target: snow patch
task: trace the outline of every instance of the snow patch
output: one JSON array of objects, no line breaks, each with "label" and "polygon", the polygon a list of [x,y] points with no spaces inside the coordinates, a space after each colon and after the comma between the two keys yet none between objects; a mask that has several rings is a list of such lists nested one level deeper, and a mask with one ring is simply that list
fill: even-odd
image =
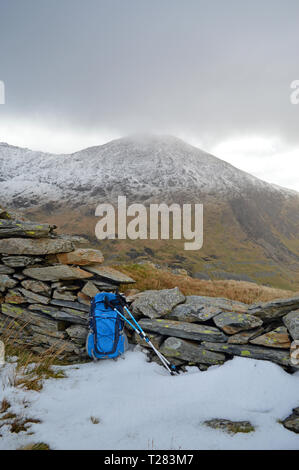
[{"label": "snow patch", "polygon": [[[30,417],[41,419],[41,423],[32,425],[33,436],[27,436],[24,432],[14,436],[4,429],[0,444],[0,449],[15,449],[29,442],[45,442],[53,449],[207,449],[299,449],[299,437],[282,426],[277,420],[285,418],[298,403],[299,372],[291,375],[273,363],[237,357],[221,366],[215,366],[202,373],[195,367],[188,368],[188,372],[172,378],[159,364],[146,362],[146,355],[138,349],[127,352],[124,360],[98,362],[64,367],[67,378],[59,380],[47,380],[41,392],[26,392],[7,386],[0,393],[13,403],[13,409],[22,412],[22,400],[27,399],[30,403],[29,409],[23,410]],[[214,418],[224,418],[232,420],[249,420],[256,428],[254,433],[230,435],[206,427],[202,422]],[[98,425],[92,422],[91,417],[99,421]],[[2,383],[5,375],[4,370],[1,375]]]}]

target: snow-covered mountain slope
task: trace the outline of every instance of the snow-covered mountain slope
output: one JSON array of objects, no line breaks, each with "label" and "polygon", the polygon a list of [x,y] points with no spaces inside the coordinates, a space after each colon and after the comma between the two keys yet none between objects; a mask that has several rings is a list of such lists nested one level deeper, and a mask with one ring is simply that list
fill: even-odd
[{"label": "snow-covered mountain slope", "polygon": [[68,203],[75,205],[114,199],[119,195],[126,195],[133,201],[144,201],[158,198],[162,201],[172,199],[198,200],[205,195],[224,195],[230,197],[243,194],[248,191],[278,193],[288,196],[293,192],[264,182],[207,153],[171,136],[139,136],[115,140],[104,145],[93,147],[68,155],[56,155],[33,151],[0,143],[0,191],[2,202],[11,204],[12,199],[19,208],[23,203],[25,207],[42,204],[47,202]]},{"label": "snow-covered mountain slope", "polygon": [[112,255],[114,260],[126,261],[150,254],[151,260],[170,265],[183,267],[195,275],[204,273],[205,278],[225,278],[251,280],[283,288],[297,288],[299,284],[299,193],[270,184],[238,169],[220,159],[171,136],[133,136],[112,141],[104,145],[93,147],[68,155],[54,155],[0,144],[0,188],[1,204],[25,213],[33,220],[50,222],[59,226],[62,231],[90,236],[90,240],[98,244],[94,234],[96,222],[95,209],[98,204],[104,202],[116,202],[119,195],[126,195],[129,202],[200,203],[204,203],[204,246],[199,252],[185,252],[182,245],[172,240],[161,243],[157,241],[127,240],[117,244],[106,240],[101,247],[107,258]]}]

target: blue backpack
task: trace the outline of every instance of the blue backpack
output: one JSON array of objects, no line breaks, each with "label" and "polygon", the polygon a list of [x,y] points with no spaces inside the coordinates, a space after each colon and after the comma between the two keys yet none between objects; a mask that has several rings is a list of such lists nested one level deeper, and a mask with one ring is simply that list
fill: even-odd
[{"label": "blue backpack", "polygon": [[123,314],[123,308],[119,299],[119,295],[112,293],[103,292],[98,294],[92,299],[89,318],[89,323],[90,331],[87,338],[86,345],[87,354],[93,359],[116,358],[124,353],[127,348],[127,339],[124,330],[124,320],[114,311],[114,307]]}]

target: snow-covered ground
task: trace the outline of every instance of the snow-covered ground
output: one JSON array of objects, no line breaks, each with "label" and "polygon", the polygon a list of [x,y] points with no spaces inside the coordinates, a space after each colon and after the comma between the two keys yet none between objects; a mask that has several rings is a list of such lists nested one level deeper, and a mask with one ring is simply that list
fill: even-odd
[{"label": "snow-covered ground", "polygon": [[[299,449],[299,436],[285,429],[277,420],[285,418],[299,403],[299,372],[291,376],[274,363],[243,358],[235,358],[221,366],[212,367],[204,373],[194,367],[176,377],[169,376],[163,368],[154,363],[147,363],[145,353],[138,349],[134,351],[128,351],[124,360],[109,361],[64,367],[67,377],[63,379],[48,379],[41,392],[28,392],[13,388],[9,384],[8,376],[13,365],[7,364],[1,373],[0,401],[5,396],[12,404],[12,411],[23,416],[40,419],[41,423],[32,425],[29,435],[24,432],[12,435],[5,426],[1,428],[0,449],[15,449],[32,442],[45,442],[53,449],[193,449]],[[213,418],[224,418],[234,420],[249,420],[256,428],[254,433],[230,435],[219,430],[209,429],[202,421]],[[99,424],[93,424],[91,417],[99,420]],[[24,410],[24,400],[30,403]]]}]

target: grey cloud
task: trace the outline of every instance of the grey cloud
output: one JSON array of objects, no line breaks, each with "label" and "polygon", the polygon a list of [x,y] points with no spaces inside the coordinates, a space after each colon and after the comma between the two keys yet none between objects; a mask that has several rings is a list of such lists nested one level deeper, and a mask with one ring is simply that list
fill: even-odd
[{"label": "grey cloud", "polygon": [[43,120],[63,117],[70,125],[88,129],[105,127],[117,130],[123,134],[141,131],[169,132],[178,129],[203,138],[212,143],[231,134],[257,133],[278,135],[287,142],[299,143],[298,123],[299,106],[292,106],[289,99],[291,82],[299,77],[297,45],[299,41],[299,4],[297,0],[236,1],[167,0],[0,0],[0,79],[6,82],[6,105],[0,108],[0,117],[41,116]]}]

